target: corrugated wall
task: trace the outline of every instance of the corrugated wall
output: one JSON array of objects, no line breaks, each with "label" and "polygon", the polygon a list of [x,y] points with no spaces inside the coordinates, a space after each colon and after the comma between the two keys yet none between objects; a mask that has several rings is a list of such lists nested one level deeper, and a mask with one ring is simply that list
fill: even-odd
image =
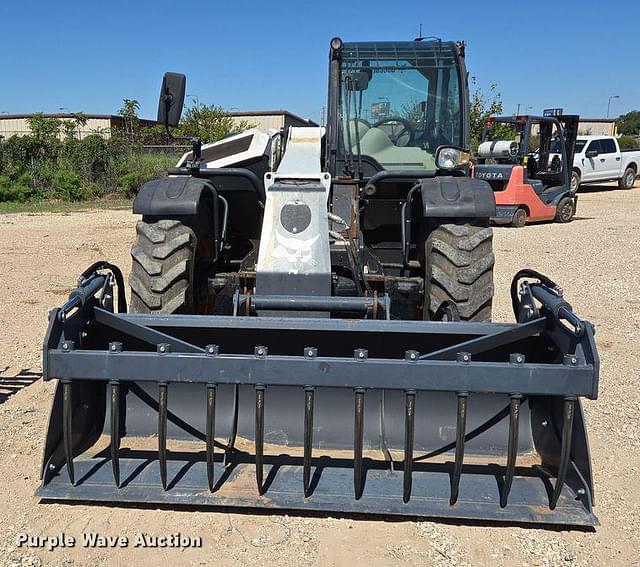
[{"label": "corrugated wall", "polygon": [[579,135],[613,136],[616,134],[615,129],[615,121],[607,122],[592,122],[588,121],[580,121],[579,126]]},{"label": "corrugated wall", "polygon": [[[14,135],[26,135],[30,133],[28,118],[3,118],[0,114],[0,136],[8,138]],[[103,133],[103,135],[110,136],[111,122],[109,118],[88,118],[86,125],[80,127],[79,130],[80,137],[83,138],[94,133]],[[64,121],[69,119],[61,118]],[[64,136],[61,133],[61,138]]]},{"label": "corrugated wall", "polygon": [[235,124],[239,124],[244,121],[255,127],[265,129],[281,129],[284,125],[284,115],[280,114],[275,115],[248,115],[244,116],[240,115],[235,115],[231,117]]}]

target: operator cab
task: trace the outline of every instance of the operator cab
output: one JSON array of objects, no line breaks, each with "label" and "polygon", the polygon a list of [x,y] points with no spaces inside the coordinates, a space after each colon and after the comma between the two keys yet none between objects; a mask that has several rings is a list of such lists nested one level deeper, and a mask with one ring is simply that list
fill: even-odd
[{"label": "operator cab", "polygon": [[[327,170],[332,176],[333,211],[340,211],[339,202],[357,202],[359,214],[357,220],[368,248],[382,263],[386,273],[405,273],[407,264],[416,265],[424,250],[424,234],[412,233],[410,225],[419,226],[430,200],[423,196],[420,182],[437,178],[457,178],[450,185],[457,195],[467,187],[463,178],[470,176],[469,157],[468,102],[463,43],[436,40],[388,42],[343,43],[338,37],[331,41],[329,75],[329,99],[325,157]],[[441,185],[434,181],[430,199],[436,199],[441,193]],[[343,211],[348,219],[351,215],[348,209]]]},{"label": "operator cab", "polygon": [[465,148],[467,134],[465,130],[466,92],[462,45],[453,42],[431,41],[408,42],[345,43],[340,50],[338,70],[329,96],[334,98],[337,132],[337,161],[336,174],[347,172],[357,177],[360,172],[365,178],[381,171],[433,171],[437,169],[436,150],[441,147]]}]

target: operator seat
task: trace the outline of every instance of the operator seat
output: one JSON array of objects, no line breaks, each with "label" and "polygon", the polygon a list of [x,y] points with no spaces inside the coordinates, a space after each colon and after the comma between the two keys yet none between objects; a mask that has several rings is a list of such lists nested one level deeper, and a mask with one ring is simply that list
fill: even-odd
[{"label": "operator seat", "polygon": [[536,178],[538,171],[538,165],[537,161],[533,156],[529,156],[527,161],[526,174],[526,182],[530,184],[534,190],[537,195],[541,194],[545,190],[545,186],[543,182]]},{"label": "operator seat", "polygon": [[369,123],[361,119],[350,119],[344,131],[343,137],[345,146],[348,147],[350,137],[352,149],[357,147],[357,137],[358,133],[361,141],[363,137],[371,128]]},{"label": "operator seat", "polygon": [[435,161],[432,155],[419,148],[406,146],[402,147],[396,146],[382,128],[373,127],[363,119],[350,119],[346,127],[343,131],[344,145],[349,149],[349,136],[351,140],[351,152],[355,154],[358,150],[358,141],[355,134],[360,134],[360,154],[371,157],[383,166],[385,170],[397,170],[418,168],[431,170],[435,169]]}]

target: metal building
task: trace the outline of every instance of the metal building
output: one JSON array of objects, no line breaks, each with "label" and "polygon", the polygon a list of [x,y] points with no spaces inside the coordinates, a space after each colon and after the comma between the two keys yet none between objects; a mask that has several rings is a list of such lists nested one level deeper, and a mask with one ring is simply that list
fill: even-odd
[{"label": "metal building", "polygon": [[278,110],[244,111],[233,111],[228,113],[233,119],[235,123],[247,122],[254,127],[267,129],[271,128],[276,129],[280,129],[292,126],[317,126],[316,123],[310,120],[296,115],[286,110],[282,109]]},{"label": "metal building", "polygon": [[[254,127],[279,129],[291,126],[317,126],[314,122],[296,115],[286,110],[243,111],[236,111],[228,113],[237,125],[244,121]],[[99,133],[108,138],[113,128],[125,129],[123,116],[115,115],[83,114],[87,121],[85,125],[80,127],[78,133],[81,139],[91,134]],[[30,131],[28,119],[34,114],[0,114],[0,135],[6,139],[14,135],[28,135]],[[43,113],[43,117],[57,118],[64,121],[74,119],[76,115],[69,113]],[[139,126],[144,127],[151,127],[159,124],[153,120],[139,119]]]},{"label": "metal building", "polygon": [[616,118],[581,118],[579,124],[578,135],[585,135],[612,136],[617,135],[616,124]]},{"label": "metal building", "polygon": [[[98,133],[106,137],[110,137],[113,128],[124,129],[125,126],[123,117],[118,115],[85,114],[82,115],[86,118],[86,124],[78,128],[78,135],[81,139],[91,134]],[[14,135],[25,135],[30,134],[29,119],[35,114],[0,114],[0,135],[6,139]],[[43,113],[42,116],[48,118],[56,118],[66,122],[75,119],[77,115],[70,113]],[[139,119],[139,126],[144,127],[156,126],[157,122],[152,120]]]}]

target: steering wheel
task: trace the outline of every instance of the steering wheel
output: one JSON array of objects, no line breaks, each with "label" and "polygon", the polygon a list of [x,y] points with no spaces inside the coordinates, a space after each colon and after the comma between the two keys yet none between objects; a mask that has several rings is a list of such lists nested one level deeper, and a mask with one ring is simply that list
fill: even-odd
[{"label": "steering wheel", "polygon": [[411,146],[414,141],[416,133],[412,125],[406,120],[400,117],[394,116],[382,119],[373,124],[373,128],[381,128],[388,136],[394,145],[401,147]]}]

